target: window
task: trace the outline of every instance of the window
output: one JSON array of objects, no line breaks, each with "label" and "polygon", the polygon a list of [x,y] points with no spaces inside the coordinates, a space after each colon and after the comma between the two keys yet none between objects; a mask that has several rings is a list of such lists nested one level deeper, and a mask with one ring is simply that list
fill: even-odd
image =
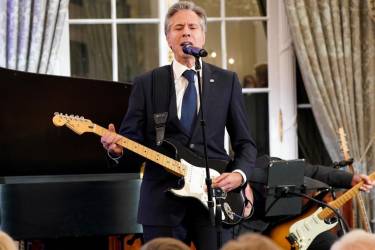
[{"label": "window", "polygon": [[312,164],[331,165],[332,161],[326,149],[312,112],[312,107],[309,101],[304,85],[300,70],[297,64],[297,77],[296,81],[297,87],[298,118],[298,138],[299,158],[304,158],[308,162]]},{"label": "window", "polygon": [[[236,72],[242,85],[245,89],[243,91],[252,136],[258,145],[258,154],[269,154],[268,120],[268,110],[267,67],[267,21],[265,5],[266,1],[242,0],[197,0],[194,2],[201,6],[207,11],[208,19],[208,29],[205,48],[209,54],[205,61]],[[259,69],[263,68],[263,85],[260,84],[260,79],[257,79],[258,86],[251,86],[245,85],[245,80],[250,76],[255,76],[255,68]],[[264,89],[251,89],[260,87]],[[259,77],[261,74],[258,69]]]},{"label": "window", "polygon": [[135,76],[141,73],[156,67],[159,65],[159,32],[160,22],[158,1],[152,0],[124,0],[120,1],[108,0],[76,0],[70,1],[69,8],[70,22],[69,20],[71,76],[73,76],[127,82]]}]

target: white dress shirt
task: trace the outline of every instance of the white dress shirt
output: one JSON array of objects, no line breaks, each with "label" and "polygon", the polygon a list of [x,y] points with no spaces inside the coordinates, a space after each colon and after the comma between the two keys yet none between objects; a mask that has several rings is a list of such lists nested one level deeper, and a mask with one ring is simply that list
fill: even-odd
[{"label": "white dress shirt", "polygon": [[[187,66],[181,64],[175,60],[173,60],[172,66],[173,70],[175,86],[176,95],[176,99],[177,115],[179,119],[181,118],[181,114],[182,102],[185,91],[188,85],[188,81],[182,74],[187,70],[192,70],[196,71],[195,67],[191,68],[185,67]],[[198,81],[197,74],[195,74],[195,89],[197,93],[197,114],[200,107],[199,95],[198,90]],[[202,72],[200,71],[201,76],[202,76]]]}]

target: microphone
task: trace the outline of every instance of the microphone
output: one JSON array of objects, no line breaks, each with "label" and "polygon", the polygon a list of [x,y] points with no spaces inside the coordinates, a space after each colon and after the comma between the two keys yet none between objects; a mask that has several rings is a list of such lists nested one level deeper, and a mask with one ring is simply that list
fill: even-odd
[{"label": "microphone", "polygon": [[191,55],[195,57],[206,57],[208,55],[207,51],[201,48],[195,47],[189,44],[185,45],[184,45],[182,49],[185,54]]},{"label": "microphone", "polygon": [[351,158],[347,160],[343,160],[338,162],[333,162],[333,164],[332,164],[334,168],[339,168],[344,167],[350,165],[355,161],[353,160],[355,159]]}]

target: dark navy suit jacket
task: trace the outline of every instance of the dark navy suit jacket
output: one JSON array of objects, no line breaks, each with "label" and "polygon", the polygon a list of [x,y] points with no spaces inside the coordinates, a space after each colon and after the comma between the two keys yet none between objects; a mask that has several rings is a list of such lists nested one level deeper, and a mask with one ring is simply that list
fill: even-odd
[{"label": "dark navy suit jacket", "polygon": [[[206,123],[206,132],[208,157],[212,159],[221,159],[226,160],[230,159],[224,148],[224,136],[226,127],[230,136],[232,148],[235,153],[234,159],[226,171],[230,172],[236,169],[241,169],[248,177],[256,159],[256,147],[249,133],[246,112],[240,86],[237,75],[233,72],[227,71],[203,62],[203,104]],[[141,189],[141,195],[139,205],[138,222],[145,225],[174,226],[180,223],[185,214],[187,205],[191,200],[176,197],[165,191],[172,186],[176,186],[178,179],[158,165],[147,162]],[[155,129],[153,121],[152,71],[135,78],[134,84],[127,111],[120,129],[120,134],[150,147],[155,146]],[[177,116],[176,99],[172,68],[169,64],[156,70],[167,70],[171,77],[165,81],[169,81],[172,87],[170,93],[169,117],[166,126],[165,138],[172,138],[177,140],[182,144],[201,155],[203,151],[202,132],[198,120],[195,124],[195,128],[191,138],[182,126]],[[126,165],[133,164],[129,159],[133,154],[126,151],[121,161]]]}]

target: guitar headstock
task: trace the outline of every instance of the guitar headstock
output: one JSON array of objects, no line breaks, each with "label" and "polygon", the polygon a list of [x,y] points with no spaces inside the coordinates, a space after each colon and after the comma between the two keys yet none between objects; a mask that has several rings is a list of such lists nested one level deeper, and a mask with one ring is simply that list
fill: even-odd
[{"label": "guitar headstock", "polygon": [[85,117],[81,117],[74,115],[63,114],[61,113],[55,112],[52,120],[55,126],[64,126],[64,125],[68,127],[78,134],[81,134],[87,132],[93,132],[94,126],[95,124],[90,121],[90,120],[83,118]]},{"label": "guitar headstock", "polygon": [[347,140],[346,139],[346,135],[344,130],[343,127],[341,127],[338,129],[339,139],[340,147],[343,153],[344,157],[345,160],[351,159],[350,158],[348,144]]}]

